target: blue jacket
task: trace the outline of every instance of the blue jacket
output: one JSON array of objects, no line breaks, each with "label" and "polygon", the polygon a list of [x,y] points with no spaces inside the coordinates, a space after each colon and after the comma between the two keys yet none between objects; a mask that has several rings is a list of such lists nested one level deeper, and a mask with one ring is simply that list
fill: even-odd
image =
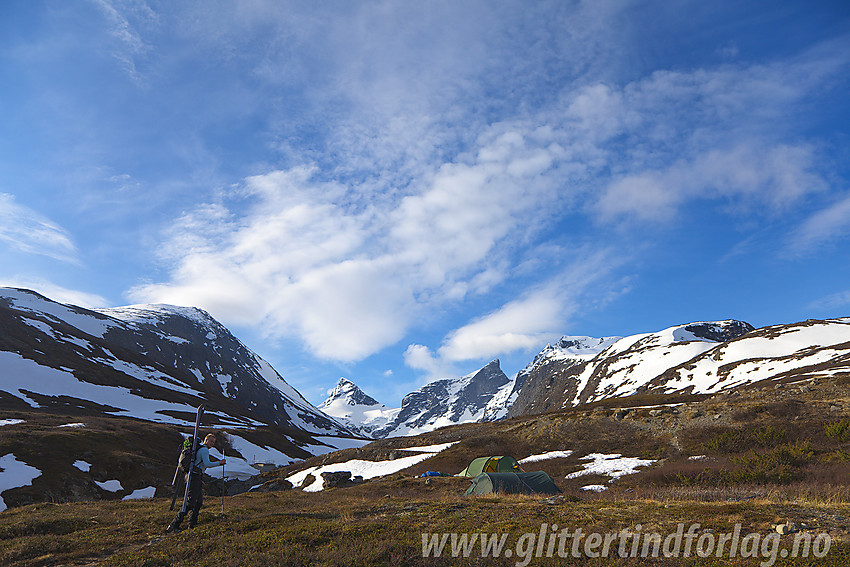
[{"label": "blue jacket", "polygon": [[221,462],[218,460],[214,463],[210,460],[209,449],[205,444],[201,444],[197,451],[194,466],[194,470],[201,472],[210,467],[218,465]]}]

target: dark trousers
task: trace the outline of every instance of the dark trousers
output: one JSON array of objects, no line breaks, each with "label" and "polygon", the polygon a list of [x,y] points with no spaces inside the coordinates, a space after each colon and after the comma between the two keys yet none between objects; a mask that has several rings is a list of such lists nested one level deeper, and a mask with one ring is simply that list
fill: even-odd
[{"label": "dark trousers", "polygon": [[196,527],[199,513],[203,503],[203,485],[201,475],[194,473],[190,475],[189,484],[189,492],[186,510],[184,511],[182,507],[172,522],[170,527],[174,528],[179,527],[186,514],[190,512],[189,527]]}]

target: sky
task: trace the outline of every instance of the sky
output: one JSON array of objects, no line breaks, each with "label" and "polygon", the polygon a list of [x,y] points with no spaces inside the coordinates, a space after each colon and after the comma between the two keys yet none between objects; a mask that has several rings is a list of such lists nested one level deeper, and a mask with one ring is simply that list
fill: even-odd
[{"label": "sky", "polygon": [[495,1],[71,0],[0,1],[0,285],[30,288],[58,301],[94,308],[156,302],[205,308],[316,405],[343,376],[386,405],[397,408],[403,395],[435,379],[468,375],[497,357],[510,377],[561,335],[624,336],[696,321],[738,319],[760,326],[850,315],[850,4],[843,0]]}]

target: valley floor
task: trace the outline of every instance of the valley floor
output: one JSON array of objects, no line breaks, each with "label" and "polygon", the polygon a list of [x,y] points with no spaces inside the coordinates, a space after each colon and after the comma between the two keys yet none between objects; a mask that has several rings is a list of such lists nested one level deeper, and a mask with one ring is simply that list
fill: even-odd
[{"label": "valley floor", "polygon": [[[305,565],[317,566],[368,565],[491,565],[508,566],[539,565],[813,565],[842,566],[850,564],[850,501],[842,490],[815,496],[791,493],[784,489],[737,490],[735,494],[689,489],[668,489],[664,492],[594,493],[566,493],[554,497],[524,496],[462,497],[469,480],[454,477],[425,479],[396,475],[358,486],[312,493],[295,490],[229,497],[224,501],[208,497],[198,528],[167,536],[162,532],[174,513],[168,511],[169,500],[80,502],[64,504],[43,503],[8,510],[0,515],[0,565],[13,566],[90,565],[124,566]],[[776,526],[788,525],[795,533],[777,534]],[[579,528],[583,532],[577,543],[573,536]],[[663,558],[665,548],[676,556]]]}]

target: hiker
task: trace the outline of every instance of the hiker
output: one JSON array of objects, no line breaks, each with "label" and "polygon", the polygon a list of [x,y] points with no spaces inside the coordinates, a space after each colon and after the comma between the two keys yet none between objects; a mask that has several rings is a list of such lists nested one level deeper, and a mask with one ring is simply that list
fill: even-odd
[{"label": "hiker", "polygon": [[168,533],[180,531],[180,525],[187,512],[191,511],[188,527],[193,528],[197,525],[198,517],[203,501],[203,485],[201,477],[204,470],[210,467],[226,464],[224,458],[214,462],[210,461],[209,449],[214,446],[216,439],[215,434],[207,434],[197,452],[189,479],[189,492],[187,510],[181,509],[166,530]]}]

